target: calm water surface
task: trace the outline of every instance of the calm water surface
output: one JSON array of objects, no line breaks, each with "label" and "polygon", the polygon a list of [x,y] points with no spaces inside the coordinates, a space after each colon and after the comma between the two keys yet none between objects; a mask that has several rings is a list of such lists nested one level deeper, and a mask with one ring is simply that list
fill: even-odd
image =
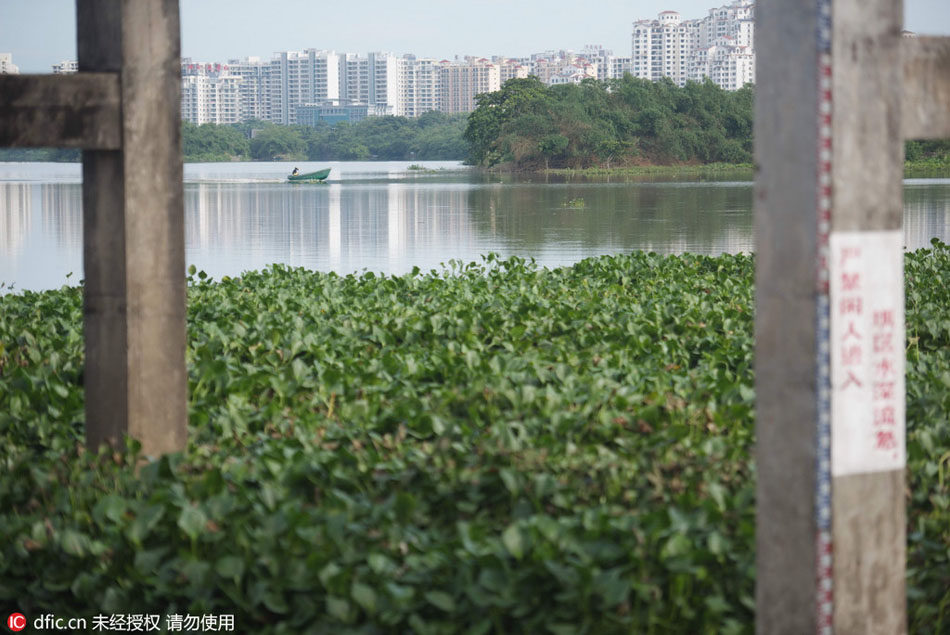
[{"label": "calm water surface", "polygon": [[[304,172],[329,165],[334,169],[325,185],[291,185],[283,182],[292,166],[286,163],[193,164],[185,165],[186,261],[216,278],[279,263],[341,273],[369,270],[389,274],[405,273],[413,268],[438,269],[451,258],[470,262],[489,252],[532,257],[545,266],[567,265],[589,256],[647,250],[668,253],[692,252],[710,254],[753,251],[752,182],[731,180],[658,182],[642,179],[572,179],[483,174],[454,162],[422,162],[427,171],[409,170],[409,162],[297,163]],[[81,174],[79,164],[0,163],[0,282],[18,289],[46,289],[76,283],[82,276]],[[950,242],[950,179],[905,180],[905,238],[909,250],[928,245],[932,236]]]}]

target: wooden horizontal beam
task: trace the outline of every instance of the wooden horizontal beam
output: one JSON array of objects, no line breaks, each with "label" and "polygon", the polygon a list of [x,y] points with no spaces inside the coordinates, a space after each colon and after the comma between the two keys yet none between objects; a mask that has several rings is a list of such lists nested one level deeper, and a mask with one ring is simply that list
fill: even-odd
[{"label": "wooden horizontal beam", "polygon": [[93,150],[118,150],[122,144],[119,78],[118,73],[79,73],[70,75],[0,75],[0,147],[45,147],[78,148]]},{"label": "wooden horizontal beam", "polygon": [[903,38],[901,42],[901,52],[903,59],[903,76],[902,131],[904,139],[925,139],[950,138],[950,37],[941,36]]}]

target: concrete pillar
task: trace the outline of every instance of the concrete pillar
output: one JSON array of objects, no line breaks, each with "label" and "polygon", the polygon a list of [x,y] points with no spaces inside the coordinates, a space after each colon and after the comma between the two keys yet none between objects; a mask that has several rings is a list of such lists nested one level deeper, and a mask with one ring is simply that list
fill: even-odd
[{"label": "concrete pillar", "polygon": [[904,351],[902,206],[903,122],[902,121],[901,0],[760,0],[757,6],[756,158],[759,168],[756,186],[757,295],[756,334],[757,437],[757,633],[906,633],[904,467]]},{"label": "concrete pillar", "polygon": [[141,441],[144,453],[153,456],[184,448],[187,430],[185,350],[185,282],[182,169],[180,126],[180,32],[177,0],[77,0],[79,72],[102,71],[118,73],[120,79],[122,142],[120,150],[85,151],[83,156],[86,365],[85,369],[87,438],[90,447],[119,440],[125,433]]}]

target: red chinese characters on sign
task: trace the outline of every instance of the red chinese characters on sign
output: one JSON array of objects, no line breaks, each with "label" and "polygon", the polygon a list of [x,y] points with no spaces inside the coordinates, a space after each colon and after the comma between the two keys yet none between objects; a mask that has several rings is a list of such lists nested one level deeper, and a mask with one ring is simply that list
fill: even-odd
[{"label": "red chinese characters on sign", "polygon": [[832,232],[829,237],[829,348],[831,367],[831,416],[832,474],[836,476],[899,469],[905,465],[904,399],[903,236],[901,231],[859,231],[855,232]]},{"label": "red chinese characters on sign", "polygon": [[862,378],[863,342],[862,330],[863,324],[863,300],[861,296],[861,247],[849,247],[843,249],[839,257],[838,269],[840,296],[837,300],[837,314],[835,318],[845,325],[844,332],[833,345],[838,350],[840,362],[845,372],[846,378],[841,387],[844,391],[849,388],[862,388],[866,381]]},{"label": "red chinese characters on sign", "polygon": [[895,331],[895,318],[893,310],[884,309],[873,312],[871,324],[872,345],[872,366],[873,370],[872,387],[874,447],[879,450],[894,450],[897,446],[895,430],[898,423],[895,412],[895,387],[896,365],[894,360],[895,340],[898,335]]}]

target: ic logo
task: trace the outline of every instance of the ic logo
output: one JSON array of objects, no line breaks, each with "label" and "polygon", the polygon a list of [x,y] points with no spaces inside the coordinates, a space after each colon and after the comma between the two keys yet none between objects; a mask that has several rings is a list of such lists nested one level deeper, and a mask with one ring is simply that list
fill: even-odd
[{"label": "ic logo", "polygon": [[27,621],[24,615],[19,613],[13,613],[8,617],[7,624],[8,628],[12,631],[17,632],[24,630],[26,626]]}]

